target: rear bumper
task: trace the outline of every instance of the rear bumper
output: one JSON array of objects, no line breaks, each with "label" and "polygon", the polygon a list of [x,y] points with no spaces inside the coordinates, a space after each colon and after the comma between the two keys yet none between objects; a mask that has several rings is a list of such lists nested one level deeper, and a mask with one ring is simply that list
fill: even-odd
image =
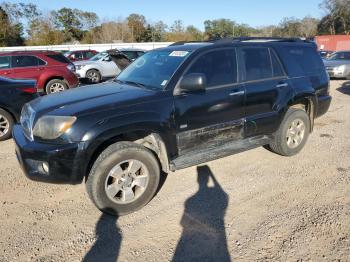
[{"label": "rear bumper", "polygon": [[67,83],[69,88],[74,88],[78,86],[79,84],[79,80],[77,76],[73,73],[70,73],[65,79]]},{"label": "rear bumper", "polygon": [[[13,131],[13,136],[16,147],[16,155],[23,171],[28,178],[32,180],[50,183],[71,184],[77,184],[81,183],[84,177],[84,173],[85,169],[83,152],[84,142],[71,144],[57,145],[38,143],[34,141],[29,141],[24,135],[20,125],[15,125]],[[43,166],[45,163],[48,167],[48,172]]]},{"label": "rear bumper", "polygon": [[330,106],[332,99],[332,97],[328,95],[318,96],[318,103],[316,113],[316,117],[319,117],[325,114],[328,110]]}]

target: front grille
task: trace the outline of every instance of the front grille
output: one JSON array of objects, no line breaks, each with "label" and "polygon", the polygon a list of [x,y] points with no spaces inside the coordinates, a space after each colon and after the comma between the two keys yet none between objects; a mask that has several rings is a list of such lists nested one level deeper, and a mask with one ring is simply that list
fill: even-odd
[{"label": "front grille", "polygon": [[28,104],[25,104],[22,110],[21,115],[21,120],[20,118],[21,125],[23,129],[24,134],[29,140],[33,141],[33,131],[32,133],[33,127],[33,123],[35,116],[35,112],[32,107]]}]

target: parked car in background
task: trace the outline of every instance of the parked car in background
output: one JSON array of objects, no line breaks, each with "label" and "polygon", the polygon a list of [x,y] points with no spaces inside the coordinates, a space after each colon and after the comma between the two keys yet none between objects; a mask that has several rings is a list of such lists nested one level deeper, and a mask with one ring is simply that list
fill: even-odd
[{"label": "parked car in background", "polygon": [[132,61],[136,60],[139,57],[145,54],[146,52],[146,51],[142,49],[130,48],[122,48],[118,49],[118,50],[123,53]]},{"label": "parked car in background", "polygon": [[97,54],[98,52],[94,50],[78,50],[74,51],[69,51],[64,53],[64,56],[68,58],[69,60],[73,62],[78,61],[88,60]]},{"label": "parked car in background", "polygon": [[36,86],[36,82],[33,80],[17,80],[0,77],[0,141],[6,140],[11,137],[13,125],[20,120],[20,116],[21,110],[24,104],[38,97]]},{"label": "parked car in background", "polygon": [[76,72],[77,76],[81,79],[87,79],[91,83],[98,83],[106,79],[112,78],[116,76],[127,66],[132,62],[124,53],[120,51],[115,49],[111,49],[104,52],[99,53],[90,59],[86,61],[79,61],[74,63],[76,68]]},{"label": "parked car in background", "polygon": [[64,91],[64,90],[75,87],[80,83],[75,73],[75,66],[71,61],[58,52],[50,51],[15,51],[17,52],[0,53],[0,76],[19,79],[32,79],[36,80],[38,92],[48,94]]},{"label": "parked car in background", "polygon": [[337,78],[341,79],[343,78],[350,79],[350,51],[339,51],[341,52],[336,52],[332,54],[329,58],[323,60],[327,71],[330,77],[333,78]]},{"label": "parked car in background", "polygon": [[[17,157],[26,175],[33,180],[46,182],[78,184],[84,181],[90,198],[100,211],[119,216],[138,210],[151,200],[159,187],[160,174],[185,168],[265,145],[272,151],[283,156],[294,156],[302,150],[314,128],[314,120],[327,112],[331,102],[329,91],[329,79],[314,43],[295,39],[275,39],[239,38],[192,44],[176,43],[168,47],[150,51],[130,65],[113,81],[54,95],[54,99],[42,97],[26,105],[23,110],[21,124],[14,127],[14,137]],[[297,159],[290,159],[291,169]]]}]

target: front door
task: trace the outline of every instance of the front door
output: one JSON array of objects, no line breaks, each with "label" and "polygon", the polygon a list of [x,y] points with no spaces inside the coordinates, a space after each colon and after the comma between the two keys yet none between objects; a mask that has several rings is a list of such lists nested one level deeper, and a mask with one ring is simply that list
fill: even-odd
[{"label": "front door", "polygon": [[188,152],[221,145],[228,141],[233,141],[243,137],[244,123],[244,110],[245,90],[243,86],[238,83],[236,51],[235,48],[224,48],[222,49],[213,50],[198,56],[185,72],[184,75],[195,73],[200,73],[205,75],[207,80],[207,86],[204,92],[183,94],[175,96],[174,102],[175,106],[175,116],[177,144],[180,156]]}]

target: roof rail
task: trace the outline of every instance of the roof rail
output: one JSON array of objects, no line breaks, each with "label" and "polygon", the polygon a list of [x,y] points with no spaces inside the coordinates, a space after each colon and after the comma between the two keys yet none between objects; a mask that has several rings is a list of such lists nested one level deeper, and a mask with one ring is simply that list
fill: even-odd
[{"label": "roof rail", "polygon": [[267,41],[284,42],[309,42],[308,40],[304,40],[300,38],[292,38],[274,37],[235,37],[231,38],[226,38],[220,39],[215,41],[215,43],[224,43],[241,42],[250,41],[254,42],[254,41],[258,42],[260,41],[264,41],[269,42]]},{"label": "roof rail", "polygon": [[189,44],[204,43],[209,43],[214,41],[178,41],[180,42],[176,42],[168,46],[177,46]]}]

